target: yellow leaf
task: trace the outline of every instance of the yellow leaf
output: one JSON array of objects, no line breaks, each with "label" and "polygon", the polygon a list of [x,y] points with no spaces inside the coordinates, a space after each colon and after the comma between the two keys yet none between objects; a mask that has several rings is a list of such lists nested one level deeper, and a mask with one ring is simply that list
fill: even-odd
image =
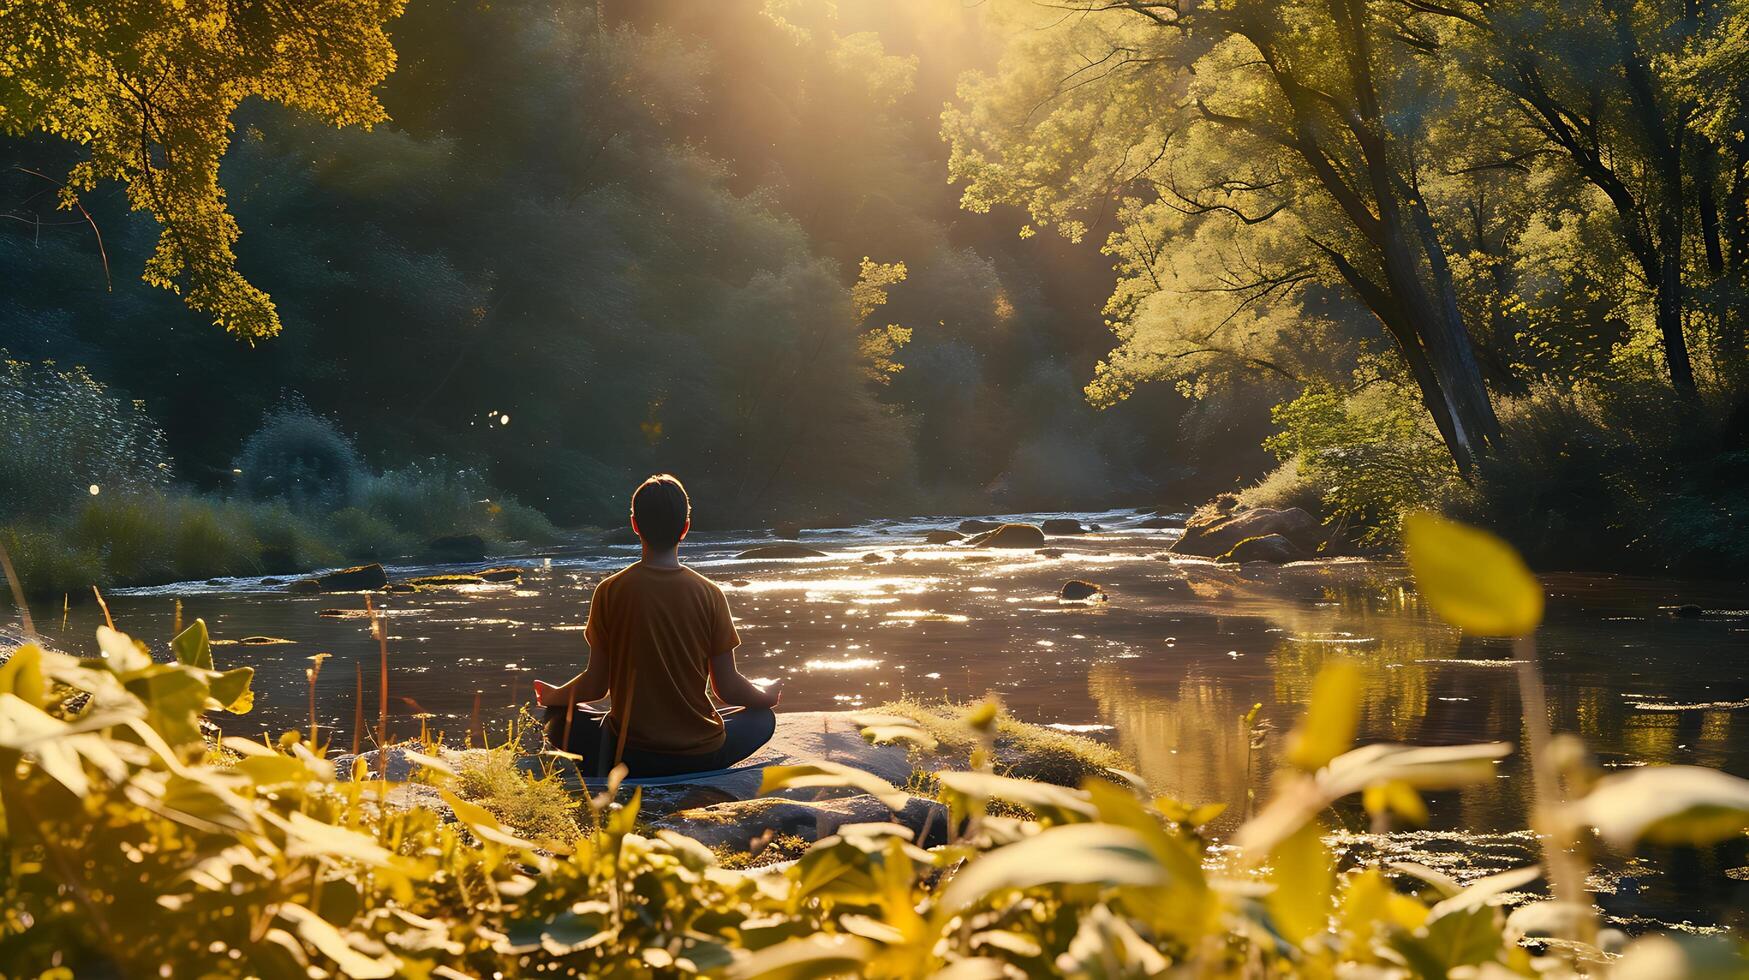
[{"label": "yellow leaf", "polygon": [[1274,886],[1266,901],[1272,920],[1282,935],[1299,945],[1328,928],[1335,882],[1332,856],[1322,841],[1323,829],[1317,821],[1311,821],[1283,842],[1271,853],[1271,881]]},{"label": "yellow leaf", "polygon": [[1353,741],[1359,718],[1362,675],[1359,666],[1350,661],[1337,659],[1326,664],[1317,675],[1306,712],[1290,737],[1286,756],[1293,765],[1307,771],[1315,771],[1348,750]]},{"label": "yellow leaf", "polygon": [[1540,584],[1511,546],[1490,533],[1426,513],[1415,513],[1404,518],[1403,529],[1409,564],[1423,596],[1439,617],[1469,633],[1481,636],[1508,637],[1528,635],[1541,623],[1545,597]]}]

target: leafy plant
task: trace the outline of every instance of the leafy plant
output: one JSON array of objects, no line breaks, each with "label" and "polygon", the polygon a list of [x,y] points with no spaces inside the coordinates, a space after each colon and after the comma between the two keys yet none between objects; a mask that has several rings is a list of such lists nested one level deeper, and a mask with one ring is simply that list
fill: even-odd
[{"label": "leafy plant", "polygon": [[[1425,815],[1420,793],[1492,780],[1512,746],[1353,745],[1358,717],[1346,707],[1360,673],[1339,661],[1321,676],[1269,799],[1217,852],[1203,827],[1222,810],[1157,796],[1131,774],[1108,770],[1068,789],[994,773],[999,711],[992,701],[965,710],[959,722],[971,765],[933,777],[952,813],[949,843],[925,851],[897,824],[847,824],[784,867],[729,871],[700,843],[668,831],[639,833],[637,790],[621,806],[618,778],[579,805],[583,827],[514,823],[485,803],[523,775],[455,766],[428,744],[401,747],[419,768],[409,784],[376,778],[361,765],[339,774],[322,749],[291,731],[274,743],[224,737],[214,752],[200,734],[204,712],[249,710],[249,669],[218,671],[199,622],[173,640],[169,663],[111,628],[98,631],[99,656],[81,660],[25,645],[0,668],[1,961],[9,973],[232,974],[269,977],[636,976],[703,974],[744,977],[1080,976],[1609,976],[1624,978],[1740,975],[1745,949],[1733,939],[1648,936],[1611,955],[1623,940],[1588,929],[1590,903],[1564,893],[1576,831],[1593,826],[1610,842],[1710,843],[1749,826],[1749,780],[1678,766],[1596,778],[1533,742],[1538,828],[1548,836],[1553,898],[1506,913],[1502,901],[1544,875],[1532,866],[1460,884],[1407,864],[1341,869],[1323,839],[1329,807],[1355,796],[1381,819],[1413,822]],[[1468,629],[1528,632],[1540,616],[1527,592],[1541,592],[1511,551],[1478,533],[1417,518],[1407,526],[1428,602]],[[763,788],[847,787],[903,807],[907,795],[864,772],[821,764],[767,769]],[[903,717],[868,718],[867,737],[926,746],[939,739]]]}]

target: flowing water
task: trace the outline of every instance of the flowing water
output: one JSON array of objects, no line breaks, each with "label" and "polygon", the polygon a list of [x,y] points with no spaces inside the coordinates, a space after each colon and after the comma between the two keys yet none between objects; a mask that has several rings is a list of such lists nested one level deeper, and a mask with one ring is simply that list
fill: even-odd
[{"label": "flowing water", "polygon": [[[1507,644],[1465,638],[1428,616],[1400,564],[1341,560],[1291,565],[1234,567],[1161,555],[1180,532],[1138,528],[1143,515],[1122,511],[1016,517],[1074,516],[1105,530],[1050,540],[1060,554],[922,544],[923,531],[952,526],[958,518],[918,518],[803,534],[826,558],[740,562],[735,553],[769,538],[702,534],[685,547],[685,560],[723,585],[736,615],[745,674],[783,680],[783,710],[855,709],[903,697],[968,699],[994,691],[1017,718],[1088,735],[1122,748],[1154,789],[1189,802],[1226,801],[1236,822],[1249,786],[1265,791],[1271,758],[1304,705],[1318,668],[1332,657],[1353,657],[1366,666],[1362,739],[1436,744],[1523,739],[1516,666]],[[1695,763],[1749,776],[1749,595],[1743,587],[1602,575],[1551,575],[1541,658],[1556,730],[1582,735],[1604,767]],[[433,727],[463,731],[478,696],[488,720],[506,720],[529,695],[532,678],[560,681],[582,668],[587,601],[595,581],[636,558],[636,547],[620,546],[521,561],[523,582],[375,597],[388,612],[392,729],[412,734],[424,713]],[[169,637],[177,599],[185,617],[204,617],[217,640],[219,665],[256,668],[255,712],[225,721],[228,734],[283,730],[309,723],[304,671],[315,652],[330,652],[316,687],[317,718],[341,746],[350,745],[356,678],[362,676],[373,721],[379,656],[358,595],[294,595],[258,580],[228,580],[135,590],[109,597],[118,627],[154,642]],[[1494,784],[1433,797],[1430,830],[1375,835],[1361,814],[1347,813],[1341,839],[1353,852],[1411,858],[1465,877],[1535,861],[1535,841],[1523,831],[1526,779],[1509,761]],[[1664,851],[1608,856],[1592,884],[1613,920],[1626,926],[1741,927],[1749,859],[1741,841],[1705,852]],[[64,650],[87,651],[98,612],[88,603],[46,631]],[[1104,600],[1065,603],[1055,596],[1069,578],[1102,585]],[[1241,717],[1260,702],[1264,746],[1253,753]],[[239,645],[247,635],[290,640],[278,645]],[[395,577],[446,570],[421,567],[390,569]],[[1674,615],[1681,603],[1700,606],[1699,618]]]}]

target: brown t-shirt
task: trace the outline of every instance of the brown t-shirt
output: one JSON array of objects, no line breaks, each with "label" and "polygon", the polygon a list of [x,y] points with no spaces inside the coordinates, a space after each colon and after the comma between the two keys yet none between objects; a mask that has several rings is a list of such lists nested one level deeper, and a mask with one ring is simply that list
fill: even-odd
[{"label": "brown t-shirt", "polygon": [[601,581],[592,595],[585,632],[592,656],[606,656],[612,697],[611,720],[617,732],[630,706],[630,726],[626,742],[628,748],[686,754],[710,752],[721,746],[725,729],[708,695],[711,657],[732,651],[739,643],[726,597],[716,584],[688,567],[668,568],[648,567],[640,561]]}]

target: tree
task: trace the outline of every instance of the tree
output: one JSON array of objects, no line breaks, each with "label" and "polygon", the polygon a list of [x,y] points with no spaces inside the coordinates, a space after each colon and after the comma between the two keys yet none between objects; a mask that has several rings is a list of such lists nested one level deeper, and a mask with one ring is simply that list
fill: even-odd
[{"label": "tree", "polygon": [[1554,2],[1550,0],[1442,3],[1405,0],[1405,8],[1433,13],[1452,21],[1451,52],[1462,65],[1509,97],[1524,125],[1602,195],[1641,286],[1652,298],[1654,320],[1671,384],[1687,399],[1698,393],[1687,330],[1696,313],[1710,318],[1717,349],[1730,370],[1737,371],[1744,356],[1744,327],[1736,306],[1749,257],[1749,217],[1745,211],[1749,156],[1741,115],[1742,65],[1749,52],[1742,5],[1699,2],[1630,4]]},{"label": "tree", "polygon": [[[1012,203],[1076,239],[1115,211],[1119,226],[1107,246],[1149,279],[1140,294],[1185,289],[1205,308],[1225,298],[1225,316],[1183,327],[1186,334],[1296,305],[1304,309],[1333,287],[1368,311],[1393,342],[1457,465],[1466,471],[1499,433],[1492,400],[1460,299],[1447,237],[1424,185],[1441,174],[1425,156],[1431,110],[1445,91],[1401,5],[1348,0],[1192,4],[1136,0],[1065,0],[1015,33],[996,75],[971,75],[961,87],[961,104],[944,115],[944,133],[954,149],[949,174],[966,185],[964,205],[975,211]],[[1192,234],[1214,250],[1197,264],[1219,272],[1204,281],[1169,283],[1155,266]],[[1113,326],[1125,338],[1137,303],[1119,296]],[[1172,240],[1149,239],[1147,221],[1160,220]]]},{"label": "tree", "polygon": [[387,117],[371,91],[395,68],[395,54],[384,26],[401,12],[405,0],[103,0],[15,0],[0,6],[0,131],[13,136],[44,132],[84,146],[90,155],[72,167],[59,198],[68,209],[105,179],[126,183],[131,208],[149,213],[162,228],[155,251],[145,264],[144,280],[182,295],[186,303],[241,339],[252,341],[277,335],[281,323],[273,300],[236,270],[238,229],[217,174],[232,135],[232,112],[251,96],[307,111],[336,126],[371,126]]}]

